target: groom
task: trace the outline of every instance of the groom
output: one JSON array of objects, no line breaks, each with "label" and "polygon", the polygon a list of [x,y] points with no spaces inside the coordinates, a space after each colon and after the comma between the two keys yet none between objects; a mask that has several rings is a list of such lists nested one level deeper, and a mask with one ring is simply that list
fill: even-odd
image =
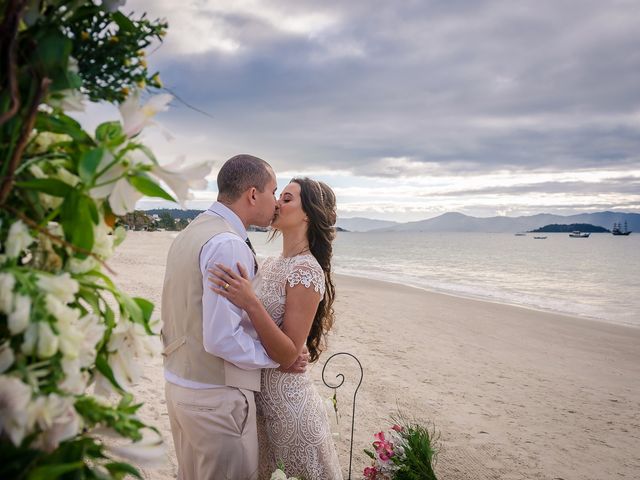
[{"label": "groom", "polygon": [[[260,390],[260,369],[279,367],[266,352],[245,312],[209,289],[207,270],[219,262],[234,267],[239,261],[252,276],[257,272],[257,262],[245,229],[250,225],[268,226],[277,209],[275,194],[277,186],[274,171],[267,162],[251,155],[236,155],[222,166],[217,178],[219,200],[195,219],[176,237],[169,251],[162,295],[162,329],[166,401],[177,458],[179,480],[252,479],[257,477],[258,453],[254,392]],[[289,371],[304,372],[306,365],[306,358],[302,355]]]}]

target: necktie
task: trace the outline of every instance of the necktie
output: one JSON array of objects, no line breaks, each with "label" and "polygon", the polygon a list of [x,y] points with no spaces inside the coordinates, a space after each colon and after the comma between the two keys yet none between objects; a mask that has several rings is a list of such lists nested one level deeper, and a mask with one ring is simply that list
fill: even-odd
[{"label": "necktie", "polygon": [[258,265],[255,257],[256,255],[256,253],[253,247],[249,238],[248,237],[245,241],[245,242],[252,252],[254,256],[254,274],[257,273],[258,267]]},{"label": "necktie", "polygon": [[245,241],[245,242],[248,246],[254,255],[256,255],[256,253],[253,247],[249,238],[248,237]]}]

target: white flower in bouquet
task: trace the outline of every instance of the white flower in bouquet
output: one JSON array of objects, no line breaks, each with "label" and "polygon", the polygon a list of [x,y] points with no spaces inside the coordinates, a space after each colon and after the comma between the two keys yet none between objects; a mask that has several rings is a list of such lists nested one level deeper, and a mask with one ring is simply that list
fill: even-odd
[{"label": "white flower in bouquet", "polygon": [[74,407],[74,401],[73,397],[64,397],[54,393],[45,396],[37,397],[28,407],[27,411],[29,427],[37,424],[42,433],[35,445],[47,451],[52,451],[63,441],[74,437],[79,432],[80,422],[77,413]]},{"label": "white flower in bouquet", "polygon": [[[160,347],[158,339],[147,334],[142,325],[128,320],[122,320],[113,331],[108,344],[109,358],[108,362],[119,385],[124,388],[137,382],[141,375],[141,367],[139,359],[147,357],[157,356],[160,352]],[[102,378],[97,387],[99,394],[108,394],[111,390],[111,386]]]},{"label": "white flower in bouquet", "polygon": [[15,361],[15,357],[12,349],[10,345],[9,341],[6,341],[0,345],[0,373],[4,373]]},{"label": "white flower in bouquet", "polygon": [[13,291],[15,284],[15,279],[13,275],[9,273],[0,273],[0,313],[10,314],[13,310],[13,306],[14,296]]},{"label": "white flower in bouquet", "polygon": [[80,312],[65,305],[56,297],[51,294],[47,294],[45,301],[48,310],[57,320],[57,326],[59,333],[59,349],[67,358],[72,359],[79,358],[82,367],[88,367],[94,360],[96,355],[95,346],[101,339],[106,327],[101,324],[98,317],[93,314],[88,314],[80,318]]},{"label": "white flower in bouquet", "polygon": [[[100,185],[91,189],[90,194],[93,198],[98,199],[107,198],[112,211],[116,215],[121,216],[135,209],[135,204],[144,195],[130,185],[126,178],[122,176],[128,171],[121,162],[111,165],[104,173],[98,177],[97,183]],[[114,160],[113,155],[109,150],[105,151],[96,171],[101,171],[108,167]]]},{"label": "white flower in bouquet", "polygon": [[74,257],[70,259],[67,263],[66,268],[73,274],[82,274],[95,269],[98,265],[98,262],[93,256],[89,256],[83,260],[78,259]]},{"label": "white flower in bouquet", "polygon": [[14,307],[12,312],[8,315],[8,319],[7,321],[9,330],[12,336],[22,333],[27,328],[30,319],[31,305],[31,298],[27,296],[19,294],[16,294],[14,298]]},{"label": "white flower in bouquet", "polygon": [[166,460],[166,449],[161,436],[153,430],[147,428],[142,431],[142,439],[136,442],[128,442],[124,444],[106,444],[105,447],[111,453],[117,456],[132,462],[139,466],[152,467],[157,467],[162,465]]},{"label": "white flower in bouquet", "polygon": [[165,183],[174,193],[182,207],[184,208],[186,200],[191,199],[190,189],[205,189],[207,186],[206,176],[211,172],[212,166],[212,162],[204,162],[193,165],[183,166],[184,162],[184,157],[180,157],[174,162],[163,167],[155,164],[152,168],[151,173]]},{"label": "white flower in bouquet", "polygon": [[26,433],[28,420],[27,409],[32,395],[31,388],[15,377],[10,376],[0,375],[0,435],[5,433],[17,447],[22,441]]},{"label": "white flower in bouquet", "polygon": [[67,184],[74,187],[80,182],[80,178],[70,172],[64,168],[61,167],[56,170],[54,177]]},{"label": "white flower in bouquet", "polygon": [[95,348],[97,343],[102,340],[106,328],[97,315],[93,314],[87,314],[79,319],[77,326],[78,330],[82,332],[82,336],[83,338],[78,357],[81,367],[87,367],[92,364],[96,357],[97,352]]},{"label": "white flower in bouquet", "polygon": [[44,291],[52,294],[65,304],[70,303],[75,299],[75,295],[79,289],[79,285],[77,281],[72,278],[68,272],[66,272],[59,275],[38,274],[38,286]]},{"label": "white flower in bouquet", "polygon": [[114,235],[108,235],[112,230],[102,219],[94,228],[94,240],[93,253],[105,260],[109,259],[113,255],[114,247]]},{"label": "white flower in bouquet", "polygon": [[174,97],[168,94],[161,94],[152,96],[144,105],[140,105],[140,95],[139,91],[135,91],[121,104],[119,108],[123,121],[123,128],[125,135],[130,138],[140,133],[146,126],[155,123],[151,120],[157,113],[168,110],[168,105]]},{"label": "white flower in bouquet", "polygon": [[63,371],[65,375],[64,379],[58,386],[63,391],[73,395],[80,395],[85,391],[89,378],[88,372],[81,370],[81,364],[79,358],[71,359],[64,356],[61,362]]},{"label": "white flower in bouquet", "polygon": [[288,479],[285,472],[280,469],[276,469],[272,474],[270,480],[288,480]]},{"label": "white flower in bouquet", "polygon": [[31,236],[27,227],[20,219],[11,225],[5,245],[5,253],[8,258],[16,258],[35,240]]},{"label": "white flower in bouquet", "polygon": [[31,323],[25,331],[23,343],[21,347],[22,352],[28,355],[36,354],[40,358],[48,358],[54,355],[58,350],[59,340],[52,330],[48,322],[44,321],[40,321],[35,323]]}]

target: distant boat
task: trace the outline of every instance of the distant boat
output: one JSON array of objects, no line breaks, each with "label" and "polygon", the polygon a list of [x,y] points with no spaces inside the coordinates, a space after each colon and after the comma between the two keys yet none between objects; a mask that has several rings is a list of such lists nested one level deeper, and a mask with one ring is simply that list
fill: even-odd
[{"label": "distant boat", "polygon": [[590,235],[590,233],[588,232],[572,231],[574,232],[569,233],[569,237],[576,238],[588,238]]},{"label": "distant boat", "polygon": [[518,232],[519,233],[515,233],[515,236],[526,236],[526,233]]},{"label": "distant boat", "polygon": [[625,220],[624,227],[623,229],[621,223],[614,223],[611,233],[615,236],[626,236],[630,235],[633,231],[629,231],[627,226],[627,222]]},{"label": "distant boat", "polygon": [[537,239],[547,239],[547,236],[535,236],[532,238]]}]

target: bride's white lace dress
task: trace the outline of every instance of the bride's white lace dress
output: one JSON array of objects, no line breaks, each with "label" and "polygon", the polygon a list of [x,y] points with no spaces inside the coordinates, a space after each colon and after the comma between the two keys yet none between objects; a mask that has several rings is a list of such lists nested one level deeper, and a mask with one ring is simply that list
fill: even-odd
[{"label": "bride's white lace dress", "polygon": [[[308,374],[287,374],[274,369],[263,369],[260,392],[256,397],[260,469],[259,479],[269,479],[280,461],[284,464],[287,475],[310,480],[334,480],[343,478],[331,433],[327,414],[323,402]],[[321,295],[325,295],[324,274],[315,258],[310,253],[290,257],[270,257],[265,260],[260,269],[262,279],[256,287],[257,294],[274,321],[282,328],[284,314],[287,282],[291,287],[301,284],[306,288],[312,288]]]}]

